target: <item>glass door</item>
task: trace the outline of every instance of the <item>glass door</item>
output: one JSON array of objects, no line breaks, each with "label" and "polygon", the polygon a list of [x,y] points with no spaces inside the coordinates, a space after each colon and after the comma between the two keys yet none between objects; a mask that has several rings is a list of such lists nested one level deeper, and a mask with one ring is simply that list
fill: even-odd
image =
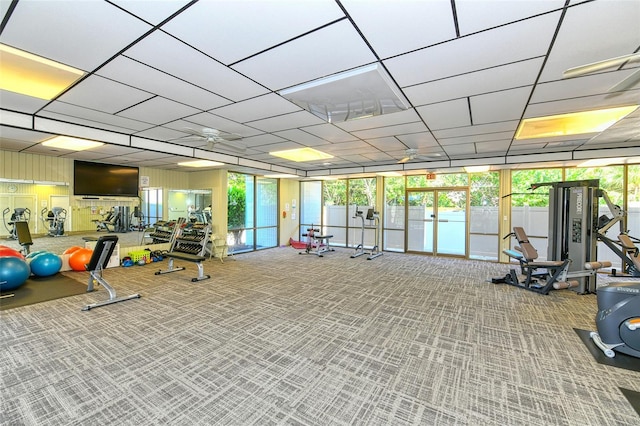
[{"label": "glass door", "polygon": [[433,190],[407,190],[407,222],[406,235],[408,251],[437,255],[467,256],[467,210],[468,193],[467,189],[457,190],[441,189]]},{"label": "glass door", "polygon": [[413,252],[434,253],[435,223],[436,212],[434,200],[435,195],[435,191],[416,191],[412,190],[407,192],[407,227],[406,225],[407,250]]}]

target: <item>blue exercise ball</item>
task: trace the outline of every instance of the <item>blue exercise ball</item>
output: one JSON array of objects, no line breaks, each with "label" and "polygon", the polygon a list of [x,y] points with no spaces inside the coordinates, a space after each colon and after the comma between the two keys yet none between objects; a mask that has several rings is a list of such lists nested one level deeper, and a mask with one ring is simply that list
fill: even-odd
[{"label": "blue exercise ball", "polygon": [[35,256],[31,259],[30,264],[31,271],[34,275],[44,277],[53,275],[59,272],[62,266],[62,262],[61,258],[57,255],[53,253],[49,252],[44,252]]},{"label": "blue exercise ball", "polygon": [[38,251],[30,252],[29,254],[25,256],[26,259],[30,259],[38,255],[39,254],[46,252],[42,250],[40,250]]},{"label": "blue exercise ball", "polygon": [[2,292],[15,290],[24,284],[30,275],[30,268],[26,261],[20,258],[12,256],[7,256],[5,257],[0,257],[0,290]]}]

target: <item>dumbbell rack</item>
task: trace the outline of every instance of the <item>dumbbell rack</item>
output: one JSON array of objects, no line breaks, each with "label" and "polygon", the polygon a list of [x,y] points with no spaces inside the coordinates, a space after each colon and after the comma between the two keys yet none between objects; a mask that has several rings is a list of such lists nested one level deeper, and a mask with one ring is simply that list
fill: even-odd
[{"label": "dumbbell rack", "polygon": [[211,230],[211,225],[207,224],[185,224],[186,220],[184,218],[180,218],[175,224],[170,241],[170,252],[185,253],[204,257]]},{"label": "dumbbell rack", "polygon": [[152,244],[157,244],[170,242],[175,228],[176,222],[172,221],[170,222],[160,221],[155,224],[155,230],[149,234],[149,237],[152,238]]}]

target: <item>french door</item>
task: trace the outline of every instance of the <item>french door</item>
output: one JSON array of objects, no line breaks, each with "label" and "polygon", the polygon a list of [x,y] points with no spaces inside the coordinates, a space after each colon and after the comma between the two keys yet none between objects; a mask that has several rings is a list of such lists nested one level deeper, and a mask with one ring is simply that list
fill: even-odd
[{"label": "french door", "polygon": [[446,255],[468,257],[467,229],[468,205],[468,189],[409,189],[407,193],[406,243],[407,251],[421,253],[437,255]]}]

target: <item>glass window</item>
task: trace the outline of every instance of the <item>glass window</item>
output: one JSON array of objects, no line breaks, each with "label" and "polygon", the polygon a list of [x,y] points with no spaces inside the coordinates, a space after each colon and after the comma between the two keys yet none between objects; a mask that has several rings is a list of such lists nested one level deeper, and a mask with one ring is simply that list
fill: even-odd
[{"label": "glass window", "polygon": [[[546,260],[549,219],[549,194],[548,187],[542,187],[532,192],[531,185],[538,183],[549,183],[562,181],[562,169],[530,169],[513,171],[511,175],[512,193],[510,198],[511,202],[511,227],[522,226],[528,236],[531,243],[538,250],[539,260]],[[511,242],[515,246],[513,238]]]},{"label": "glass window", "polygon": [[452,173],[450,174],[439,174],[435,175],[435,179],[427,179],[427,175],[419,175],[407,176],[407,188],[443,187],[465,187],[469,185],[468,173]]},{"label": "glass window", "polygon": [[499,192],[499,173],[495,172],[479,173],[470,175],[470,241],[469,257],[473,259],[494,260],[498,260],[499,240],[499,213],[498,209],[500,197]]},{"label": "glass window", "polygon": [[228,177],[228,229],[229,235],[228,240],[232,250],[237,253],[278,246],[278,187],[276,179],[264,178],[258,178],[254,176],[229,172]]},{"label": "glass window", "polygon": [[323,232],[334,236],[331,240],[331,245],[342,246],[346,246],[347,242],[346,237],[347,215],[347,180],[336,180],[334,181],[323,181],[323,228]]},{"label": "glass window", "polygon": [[377,182],[376,178],[361,178],[357,179],[348,179],[349,197],[348,220],[348,246],[353,247],[359,246],[366,247],[372,247],[376,245],[375,240],[376,235],[375,230],[375,221],[366,219],[369,208],[378,211],[375,205],[376,201],[376,186]]},{"label": "glass window", "polygon": [[384,222],[383,227],[383,250],[404,252],[405,204],[405,177],[385,177],[384,181],[385,201],[383,217]]}]

